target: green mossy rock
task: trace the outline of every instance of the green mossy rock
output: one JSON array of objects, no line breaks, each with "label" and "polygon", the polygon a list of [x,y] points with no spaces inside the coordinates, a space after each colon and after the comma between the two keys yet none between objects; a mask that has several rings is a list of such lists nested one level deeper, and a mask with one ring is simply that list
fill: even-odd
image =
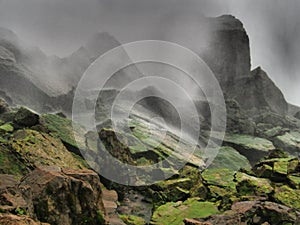
[{"label": "green mossy rock", "polygon": [[300,173],[296,174],[293,174],[288,176],[288,180],[291,187],[298,189],[300,189]]},{"label": "green mossy rock", "polygon": [[202,176],[204,183],[208,185],[212,185],[224,188],[228,189],[226,190],[234,191],[236,187],[236,185],[234,181],[234,177],[235,171],[230,170],[225,168],[226,169],[208,169],[202,172]]},{"label": "green mossy rock", "polygon": [[145,225],[147,224],[145,220],[143,218],[131,215],[120,215],[121,220],[127,225]]},{"label": "green mossy rock", "polygon": [[175,202],[177,203],[172,202],[168,203],[157,208],[152,217],[150,224],[153,225],[182,225],[184,224],[183,220],[186,218],[201,218],[220,213],[216,206],[212,203],[208,202],[201,202],[196,198],[192,198],[182,202]]},{"label": "green mossy rock", "polygon": [[300,190],[296,190],[291,188],[286,185],[282,186],[275,189],[274,198],[276,200],[280,203],[292,208],[297,209],[295,210],[300,210]]},{"label": "green mossy rock", "polygon": [[18,155],[19,154],[15,154],[11,151],[10,151],[8,146],[0,143],[0,174],[9,174],[14,175],[20,178],[21,177],[27,173],[28,171],[26,168],[26,166]]},{"label": "green mossy rock", "polygon": [[277,147],[283,149],[289,153],[290,154],[296,156],[300,153],[300,133],[298,132],[288,132],[284,134],[285,135],[275,137],[274,139],[274,143],[276,146]]},{"label": "green mossy rock", "polygon": [[221,147],[218,154],[209,168],[226,168],[235,171],[237,171],[242,168],[250,169],[252,167],[251,166],[247,158],[241,154],[233,148],[224,146],[225,147]]},{"label": "green mossy rock", "polygon": [[57,115],[51,114],[43,114],[40,119],[40,123],[50,131],[53,136],[58,138],[62,141],[69,151],[71,151],[79,155],[80,155],[80,153],[79,149],[84,149],[86,148],[85,141],[85,130],[81,127],[79,125],[75,125],[77,129],[73,129],[73,125],[71,120],[62,117]]},{"label": "green mossy rock", "polygon": [[7,123],[5,124],[0,126],[0,134],[3,133],[10,133],[14,131],[14,127],[9,123]]},{"label": "green mossy rock", "polygon": [[87,168],[83,160],[77,156],[68,151],[59,139],[51,136],[47,134],[32,130],[26,129],[28,130],[20,130],[14,133],[13,137],[10,139],[9,143],[10,147],[14,153],[19,155],[22,161],[26,162],[26,166],[30,167],[45,166],[56,166],[64,168],[69,168],[78,169]]},{"label": "green mossy rock", "polygon": [[275,148],[273,144],[268,140],[261,138],[247,135],[233,134],[226,134],[225,138],[224,139],[224,144],[230,146],[239,151],[239,153],[243,155],[249,160],[252,165],[256,163],[262,158],[270,154],[271,151],[275,150]]},{"label": "green mossy rock", "polygon": [[237,183],[237,187],[238,193],[241,196],[267,196],[274,191],[270,181],[268,179],[262,178],[258,178],[241,172],[237,172],[235,176],[235,179]]}]

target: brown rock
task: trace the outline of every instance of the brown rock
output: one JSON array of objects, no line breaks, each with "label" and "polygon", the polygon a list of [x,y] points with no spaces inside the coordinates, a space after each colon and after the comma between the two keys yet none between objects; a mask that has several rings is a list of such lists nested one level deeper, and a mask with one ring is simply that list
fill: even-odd
[{"label": "brown rock", "polygon": [[36,221],[35,221],[27,216],[21,216],[10,214],[0,214],[0,224],[3,225],[51,225],[47,223],[43,223]]},{"label": "brown rock", "polygon": [[101,184],[98,175],[94,172],[90,170],[78,170],[66,169],[60,170],[59,168],[51,167],[43,167],[35,170],[23,178],[21,183],[19,186],[24,192],[25,196],[32,196],[32,202],[34,206],[34,213],[40,221],[47,222],[53,225],[83,224],[104,224],[103,211],[104,211],[102,199]]}]

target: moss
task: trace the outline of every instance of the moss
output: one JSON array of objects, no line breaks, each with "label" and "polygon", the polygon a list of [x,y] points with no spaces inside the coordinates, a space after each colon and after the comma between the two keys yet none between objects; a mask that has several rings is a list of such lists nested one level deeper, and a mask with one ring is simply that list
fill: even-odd
[{"label": "moss", "polygon": [[300,179],[299,175],[290,175],[288,176],[288,180],[289,182],[291,187],[298,189],[300,189]]},{"label": "moss", "polygon": [[224,141],[230,143],[243,146],[244,148],[249,150],[252,149],[258,149],[259,151],[263,151],[268,152],[274,150],[275,148],[271,141],[261,138],[247,135],[233,134],[226,134]]},{"label": "moss", "polygon": [[74,125],[76,129],[73,129],[73,125],[71,120],[61,117],[57,115],[49,114],[44,114],[46,115],[42,115],[40,120],[41,124],[47,128],[55,137],[59,138],[65,143],[69,146],[74,148],[77,149],[85,149],[85,136],[84,138],[85,131],[83,128],[78,125]]},{"label": "moss", "polygon": [[300,190],[296,190],[292,189],[286,185],[283,186],[275,188],[274,199],[277,201],[289,207],[293,208],[297,210],[300,210]]},{"label": "moss", "polygon": [[14,130],[13,126],[9,123],[7,123],[5,124],[0,126],[0,134],[2,132],[6,133],[6,132],[10,133],[14,131]]},{"label": "moss", "polygon": [[143,225],[147,224],[145,220],[143,218],[132,215],[120,215],[121,220],[126,224],[129,225]]},{"label": "moss", "polygon": [[21,208],[17,208],[15,211],[16,214],[19,215],[26,215],[26,210],[25,210]]},{"label": "moss", "polygon": [[25,165],[18,157],[18,155],[16,155],[12,152],[9,150],[8,146],[2,145],[0,143],[0,173],[16,175],[17,177],[21,177],[27,173],[27,170]]},{"label": "moss", "polygon": [[259,178],[248,175],[244,173],[239,172],[235,175],[236,183],[237,181],[237,186],[238,194],[241,196],[246,195],[251,195],[266,196],[273,192],[273,187],[271,186],[271,182],[267,179],[263,178]]},{"label": "moss", "polygon": [[82,160],[78,160],[78,158],[73,156],[75,155],[68,151],[62,143],[60,139],[52,137],[47,134],[32,130],[28,129],[20,130],[14,133],[12,137],[9,142],[10,147],[14,153],[19,155],[20,159],[25,162],[27,167],[33,167],[37,166],[46,165],[52,166],[52,165],[66,168],[66,167],[75,169],[82,168],[86,167]]},{"label": "moss", "polygon": [[105,221],[103,213],[99,210],[96,212],[97,216],[97,224],[101,224],[99,225],[105,224]]},{"label": "moss", "polygon": [[277,173],[281,175],[286,175],[288,174],[288,170],[289,162],[287,161],[278,161],[274,163],[273,171],[276,173]]},{"label": "moss", "polygon": [[235,171],[234,171],[227,169],[206,169],[202,174],[203,179],[206,184],[225,188],[230,191],[235,191],[235,187],[236,187],[234,180],[234,177]]},{"label": "moss", "polygon": [[184,225],[183,220],[186,218],[201,218],[216,214],[220,213],[219,212],[217,208],[213,203],[207,202],[200,202],[199,199],[195,198],[190,198],[192,199],[189,199],[184,202],[176,202],[178,203],[171,202],[161,206],[157,208],[152,217],[151,224],[154,225],[166,225],[164,224],[173,225]]}]

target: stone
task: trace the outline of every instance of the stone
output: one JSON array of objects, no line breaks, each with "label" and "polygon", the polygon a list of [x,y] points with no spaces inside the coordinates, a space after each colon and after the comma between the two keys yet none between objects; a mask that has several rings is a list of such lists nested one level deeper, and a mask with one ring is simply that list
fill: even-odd
[{"label": "stone", "polygon": [[296,210],[277,203],[266,201],[265,202],[259,201],[245,201],[241,202],[237,202],[233,204],[231,210],[225,211],[218,215],[212,215],[208,217],[200,219],[193,219],[202,223],[223,225],[242,224],[261,224],[265,225],[298,224],[300,221],[300,213]]},{"label": "stone", "polygon": [[296,190],[291,188],[286,185],[282,185],[284,186],[276,187],[275,190],[274,196],[275,200],[276,200],[282,204],[283,204],[289,207],[293,208],[297,210],[300,210],[300,197],[299,199],[300,194],[300,190]]},{"label": "stone", "polygon": [[9,214],[1,214],[0,212],[0,224],[7,225],[51,225],[48,223],[42,223],[38,221],[36,221],[31,218],[27,216],[22,215],[24,216]]},{"label": "stone", "polygon": [[31,127],[38,124],[39,122],[39,115],[38,115],[35,113],[26,108],[22,107],[16,112],[15,116],[14,121],[17,125],[27,127]]},{"label": "stone", "polygon": [[187,200],[183,202],[171,202],[161,206],[156,209],[153,214],[150,224],[155,225],[167,224],[170,225],[179,225],[183,224],[183,220],[186,218],[197,218],[206,217],[210,215],[216,214],[220,213],[219,212],[217,208],[213,203],[207,202],[202,202],[195,198],[192,198]]},{"label": "stone", "polygon": [[275,137],[273,141],[274,145],[278,148],[284,149],[286,151],[290,154],[294,156],[299,156],[300,154],[300,133],[298,132],[288,132],[284,134],[285,135]]},{"label": "stone", "polygon": [[237,183],[236,186],[238,195],[243,196],[255,196],[267,196],[271,193],[272,193],[274,189],[271,185],[271,182],[267,179],[254,177],[244,173],[238,172],[237,172],[235,176],[235,179]]},{"label": "stone", "polygon": [[256,163],[261,159],[266,156],[270,154],[271,151],[275,150],[275,148],[273,144],[268,140],[261,138],[247,135],[231,134],[226,134],[225,138],[224,139],[224,145],[226,145],[232,147],[237,150],[240,154],[246,157],[253,166]]},{"label": "stone", "polygon": [[209,167],[210,168],[225,168],[236,171],[240,170],[241,168],[250,169],[251,167],[250,163],[247,158],[239,153],[238,151],[231,147],[224,146],[220,148],[218,154],[212,163]]},{"label": "stone", "polygon": [[[54,114],[43,114],[45,115],[41,115],[40,122],[45,128],[47,128],[52,135],[53,136],[60,139],[68,150],[80,156],[81,156],[80,148],[82,150],[86,149],[85,140],[85,132],[84,128],[79,125],[75,124],[76,123],[73,124],[71,120]],[[74,130],[73,126],[74,124],[75,128]]]},{"label": "stone", "polygon": [[27,129],[19,130],[13,134],[12,138],[10,139],[8,143],[10,146],[11,150],[14,154],[18,156],[21,162],[25,162],[27,168],[34,168],[40,166],[58,166],[64,168],[82,169],[87,167],[84,161],[80,158],[67,150],[63,144],[60,139],[56,138],[44,133],[33,130]]},{"label": "stone", "polygon": [[51,224],[61,225],[72,224],[104,224],[105,220],[103,216],[104,215],[104,211],[102,198],[101,185],[98,175],[94,172],[90,170],[81,170],[63,169],[47,167],[43,167],[35,170],[24,177],[19,185],[19,188],[25,190],[25,195],[32,196],[32,202],[34,206],[34,212],[36,216],[40,221],[47,222]]}]

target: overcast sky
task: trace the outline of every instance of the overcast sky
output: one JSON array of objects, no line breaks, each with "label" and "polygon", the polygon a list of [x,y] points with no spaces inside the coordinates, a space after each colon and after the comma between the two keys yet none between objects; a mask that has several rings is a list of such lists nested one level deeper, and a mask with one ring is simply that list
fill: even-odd
[{"label": "overcast sky", "polygon": [[[174,19],[174,15],[181,17],[196,15],[217,16],[223,14],[232,14],[242,21],[250,37],[252,63],[253,69],[260,64],[283,91],[288,101],[300,105],[300,57],[300,0],[294,0],[164,0],[0,0],[0,26],[8,28],[16,32],[20,38],[32,45],[38,46],[48,54],[53,54],[61,56],[66,56],[85,43],[88,38],[96,32],[106,31],[112,34],[122,43],[143,39],[150,39],[159,38],[162,33],[162,24],[167,24],[166,21]],[[191,30],[197,29],[197,23],[189,18]]]}]

